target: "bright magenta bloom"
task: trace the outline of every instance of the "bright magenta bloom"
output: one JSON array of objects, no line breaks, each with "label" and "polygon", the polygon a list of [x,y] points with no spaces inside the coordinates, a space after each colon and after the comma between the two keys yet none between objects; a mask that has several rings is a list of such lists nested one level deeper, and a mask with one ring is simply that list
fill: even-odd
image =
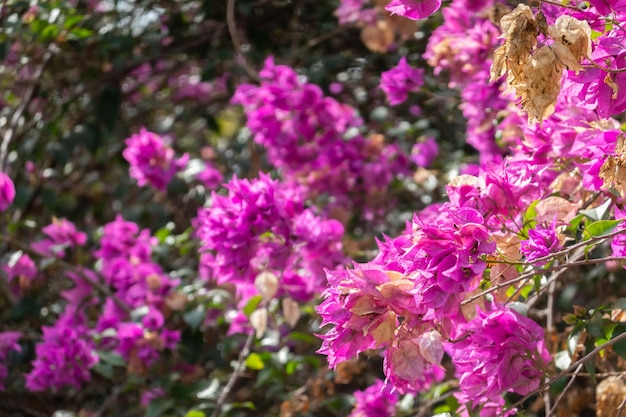
[{"label": "bright magenta bloom", "polygon": [[12,203],[15,197],[15,188],[13,182],[9,176],[2,172],[0,172],[0,211],[6,210]]},{"label": "bright magenta bloom", "polygon": [[415,20],[423,19],[429,16],[438,10],[441,6],[441,0],[393,0],[384,8],[388,11],[395,14]]}]

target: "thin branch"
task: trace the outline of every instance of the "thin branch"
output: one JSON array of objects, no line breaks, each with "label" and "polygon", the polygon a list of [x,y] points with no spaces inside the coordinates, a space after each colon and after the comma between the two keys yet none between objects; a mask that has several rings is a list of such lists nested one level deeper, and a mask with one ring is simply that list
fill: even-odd
[{"label": "thin branch", "polygon": [[257,73],[252,67],[250,67],[243,53],[242,54],[241,43],[237,30],[235,19],[235,0],[228,0],[227,7],[227,22],[228,28],[230,35],[235,51],[236,55],[240,60],[242,65],[250,77],[256,81],[260,81],[259,75]]},{"label": "thin branch", "polygon": [[559,379],[575,371],[578,367],[597,355],[598,353],[620,341],[626,340],[626,332],[598,346],[580,359],[569,366],[569,367],[542,384],[536,389],[526,395],[506,409],[501,412],[498,416],[503,416],[505,412],[521,405],[530,398],[544,390]]},{"label": "thin branch", "polygon": [[547,417],[553,416],[556,411],[559,404],[564,397],[568,390],[570,389],[579,373],[582,369],[584,365],[585,364],[580,364],[576,369],[573,374],[570,380],[563,390],[556,399],[554,405],[550,410],[546,416]]},{"label": "thin branch", "polygon": [[255,337],[255,333],[253,330],[249,335],[238,357],[237,363],[234,370],[227,384],[221,393],[216,403],[215,408],[211,416],[212,417],[219,417],[220,415],[221,409],[234,385],[242,373],[245,368],[245,360],[249,354],[252,343]]},{"label": "thin branch", "polygon": [[448,391],[436,398],[431,399],[426,403],[420,406],[421,410],[414,417],[426,417],[434,405],[450,397],[457,391],[455,387]]},{"label": "thin branch", "polygon": [[[21,99],[19,104],[12,115],[7,128],[0,145],[0,172],[4,172],[8,149],[18,127],[19,122],[24,112],[32,99],[35,89],[38,83],[33,82],[29,86]],[[37,80],[41,78],[44,69],[53,54],[49,48],[44,54],[41,64],[34,71],[32,79]]]},{"label": "thin branch", "polygon": [[[127,313],[131,313],[131,308],[113,293],[107,286],[100,283],[90,277],[79,268],[61,259],[55,258],[55,263],[75,273],[92,287],[101,293],[110,298],[121,308]],[[33,249],[29,246],[8,236],[0,235],[0,241],[1,241],[14,246],[26,253],[41,258],[49,258],[50,256],[42,253]]]},{"label": "thin branch", "polygon": [[548,0],[538,0],[539,2],[548,4],[560,7],[566,8],[577,11],[581,11],[581,9],[577,7]]},{"label": "thin branch", "polygon": [[120,394],[120,392],[116,389],[107,397],[98,410],[94,413],[92,417],[102,417],[107,408],[115,401]]}]

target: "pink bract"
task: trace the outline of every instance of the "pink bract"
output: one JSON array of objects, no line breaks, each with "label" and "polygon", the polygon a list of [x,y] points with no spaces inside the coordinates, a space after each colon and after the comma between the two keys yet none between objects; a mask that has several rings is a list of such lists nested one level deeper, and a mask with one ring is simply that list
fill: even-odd
[{"label": "pink bract", "polygon": [[431,15],[441,7],[441,0],[393,0],[384,8],[388,11],[395,14],[415,20],[423,19]]}]

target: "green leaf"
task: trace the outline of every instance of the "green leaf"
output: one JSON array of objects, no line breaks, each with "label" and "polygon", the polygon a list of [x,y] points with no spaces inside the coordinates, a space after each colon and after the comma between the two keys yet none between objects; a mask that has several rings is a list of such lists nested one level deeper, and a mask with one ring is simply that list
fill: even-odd
[{"label": "green leaf", "polygon": [[537,216],[536,207],[540,200],[534,200],[530,205],[524,214],[523,221],[524,233],[531,229],[535,228],[536,224],[536,220],[535,220]]},{"label": "green leaf", "polygon": [[252,352],[248,357],[245,362],[246,366],[251,369],[255,370],[259,370],[264,369],[265,365],[261,357],[258,353]]},{"label": "green leaf", "polygon": [[585,218],[586,216],[582,214],[577,215],[571,219],[567,227],[567,231],[571,233],[572,234],[576,234],[581,223]]},{"label": "green leaf", "polygon": [[603,219],[605,215],[608,211],[608,209],[612,203],[610,199],[607,199],[603,204],[597,207],[591,209],[583,210],[578,211],[593,221],[597,221]]},{"label": "green leaf", "polygon": [[[612,350],[623,359],[625,359],[626,361],[626,340],[621,340],[612,345]],[[614,338],[618,336],[626,331],[626,326],[623,324],[619,324],[617,329],[614,330]]]},{"label": "green leaf", "polygon": [[572,359],[568,351],[560,351],[555,355],[554,359],[554,363],[557,368],[561,370],[567,369],[571,364],[572,363]]},{"label": "green leaf", "polygon": [[79,27],[72,29],[70,32],[70,36],[74,38],[81,39],[87,38],[93,35],[95,33],[91,30],[86,28]]},{"label": "green leaf", "polygon": [[195,410],[191,410],[184,416],[187,417],[206,417],[205,413],[201,411]]},{"label": "green leaf", "polygon": [[102,362],[97,362],[93,368],[97,373],[110,380],[113,378],[113,367],[109,364]]},{"label": "green leaf", "polygon": [[102,362],[107,363],[114,366],[119,366],[124,367],[128,364],[125,361],[122,356],[116,353],[105,351],[96,351],[97,355]]},{"label": "green leaf", "polygon": [[193,329],[197,329],[203,321],[206,316],[206,312],[204,307],[202,305],[198,305],[197,307],[190,311],[185,313],[183,316],[184,321]]},{"label": "green leaf", "polygon": [[593,237],[597,237],[606,235],[616,230],[618,225],[623,221],[621,220],[599,220],[594,222],[587,226],[583,232],[583,239],[587,240]]},{"label": "green leaf", "polygon": [[595,315],[591,320],[587,322],[586,327],[588,333],[595,338],[604,338],[603,325],[602,317],[599,315]]},{"label": "green leaf", "polygon": [[80,15],[72,15],[74,16],[69,16],[65,17],[65,22],[64,20],[63,26],[65,29],[69,29],[81,22],[84,18],[84,16]]},{"label": "green leaf", "polygon": [[244,307],[243,310],[244,314],[249,318],[251,314],[255,311],[262,300],[263,299],[261,295],[256,295],[250,299]]},{"label": "green leaf", "polygon": [[567,350],[571,357],[573,357],[579,342],[582,331],[584,327],[584,323],[579,323],[573,328],[572,333],[568,336],[567,343]]},{"label": "green leaf", "polygon": [[147,408],[146,412],[145,417],[157,417],[162,416],[164,412],[170,409],[174,404],[174,400],[166,398],[158,398],[151,401]]}]

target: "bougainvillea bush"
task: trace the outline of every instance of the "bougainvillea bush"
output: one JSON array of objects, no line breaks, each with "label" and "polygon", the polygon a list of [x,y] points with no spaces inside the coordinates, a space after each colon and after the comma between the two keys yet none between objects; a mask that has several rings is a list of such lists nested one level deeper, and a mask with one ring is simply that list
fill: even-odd
[{"label": "bougainvillea bush", "polygon": [[45,2],[11,1],[0,5],[0,298],[0,415],[100,417],[109,416],[377,416],[618,416],[625,412],[626,322],[626,118],[626,2],[622,0],[560,1],[451,0],[228,1],[192,0],[179,2],[58,0]]}]

